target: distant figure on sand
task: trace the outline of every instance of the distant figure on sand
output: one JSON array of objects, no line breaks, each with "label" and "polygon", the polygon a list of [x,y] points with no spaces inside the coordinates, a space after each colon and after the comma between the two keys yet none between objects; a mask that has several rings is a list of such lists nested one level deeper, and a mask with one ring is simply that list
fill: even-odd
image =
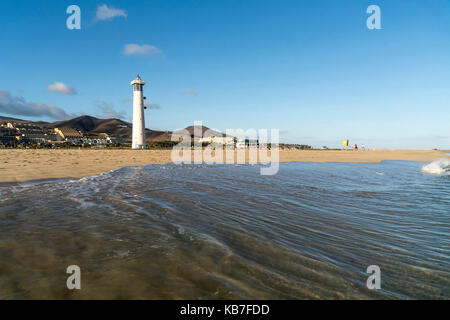
[{"label": "distant figure on sand", "polygon": [[356,151],[357,149],[358,151],[358,147],[356,143],[354,147]]}]

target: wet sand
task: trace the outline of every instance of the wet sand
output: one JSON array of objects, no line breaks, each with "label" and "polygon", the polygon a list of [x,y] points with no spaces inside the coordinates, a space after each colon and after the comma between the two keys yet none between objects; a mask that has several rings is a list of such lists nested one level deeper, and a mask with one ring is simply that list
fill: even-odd
[{"label": "wet sand", "polygon": [[[171,150],[113,150],[91,149],[58,149],[54,150],[46,149],[35,150],[7,149],[0,149],[0,182],[18,182],[47,179],[64,178],[78,178],[97,175],[126,166],[153,164],[159,164],[171,162]],[[446,151],[424,150],[382,150],[360,151],[328,150],[280,150],[279,157],[280,162],[304,161],[311,162],[352,162],[373,163],[387,160],[432,161],[446,156]],[[266,161],[268,158],[260,158],[259,161]],[[245,160],[248,161],[248,153]]]}]

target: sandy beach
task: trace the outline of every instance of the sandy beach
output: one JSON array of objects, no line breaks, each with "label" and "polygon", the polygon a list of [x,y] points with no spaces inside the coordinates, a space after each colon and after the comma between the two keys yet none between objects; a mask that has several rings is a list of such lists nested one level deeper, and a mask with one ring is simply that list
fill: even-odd
[{"label": "sandy beach", "polygon": [[[2,149],[0,153],[0,182],[19,182],[44,179],[67,178],[78,178],[97,175],[126,166],[153,164],[161,164],[171,162],[171,150],[128,150],[70,149],[42,149],[38,150],[30,149],[25,150],[19,149]],[[309,162],[355,162],[372,163],[387,160],[431,161],[445,157],[446,151],[422,150],[383,150],[361,151],[321,150],[280,150],[279,157],[280,162],[304,161]]]}]

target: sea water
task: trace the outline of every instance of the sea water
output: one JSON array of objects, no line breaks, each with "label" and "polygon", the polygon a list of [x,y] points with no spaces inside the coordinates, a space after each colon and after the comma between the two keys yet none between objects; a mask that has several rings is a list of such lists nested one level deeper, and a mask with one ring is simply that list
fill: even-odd
[{"label": "sea water", "polygon": [[[332,299],[450,299],[450,176],[445,162],[428,165],[420,162],[386,161],[378,164],[339,163],[282,163],[276,176],[261,176],[259,166],[154,165],[122,168],[96,177],[0,185],[0,299]],[[66,285],[68,265],[78,265],[81,270],[81,290],[69,290]],[[367,289],[367,266],[378,265],[381,271],[381,290]]]}]

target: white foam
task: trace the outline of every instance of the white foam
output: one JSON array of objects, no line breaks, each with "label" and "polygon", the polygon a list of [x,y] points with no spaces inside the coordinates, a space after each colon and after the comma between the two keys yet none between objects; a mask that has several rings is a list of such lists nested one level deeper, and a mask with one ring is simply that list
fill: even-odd
[{"label": "white foam", "polygon": [[423,172],[436,175],[450,175],[450,159],[440,159],[432,162],[422,167],[422,172]]}]

